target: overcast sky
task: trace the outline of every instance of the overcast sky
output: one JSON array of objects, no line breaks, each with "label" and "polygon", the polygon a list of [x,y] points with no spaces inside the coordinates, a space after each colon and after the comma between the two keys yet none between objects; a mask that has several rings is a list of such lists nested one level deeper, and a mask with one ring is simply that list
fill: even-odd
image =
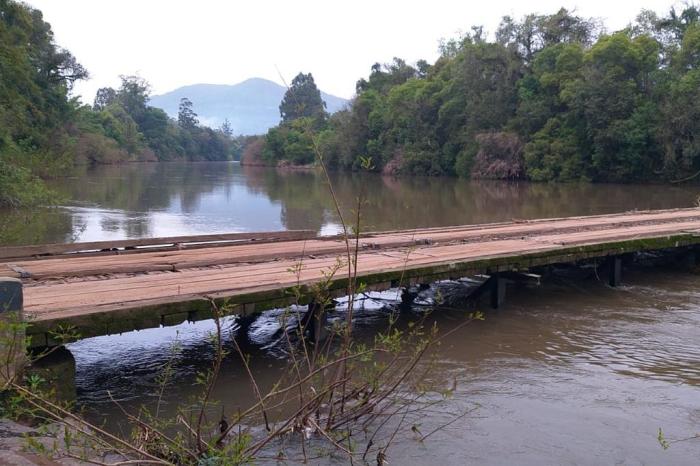
[{"label": "overcast sky", "polygon": [[527,13],[553,13],[561,6],[576,10],[580,15],[601,18],[610,31],[625,27],[643,7],[665,14],[675,2],[667,0],[537,0],[529,2],[521,0],[452,1],[310,0],[283,1],[253,0],[220,1],[140,0],[28,0],[29,4],[43,11],[45,20],[51,23],[58,44],[69,49],[90,72],[92,79],[77,86],[75,92],[91,103],[98,87],[118,85],[120,74],[138,74],[150,82],[156,95],[184,85],[198,83],[234,84],[251,77],[261,77],[280,82],[277,68],[287,81],[300,71],[312,72],[320,89],[347,99],[352,96],[356,80],[367,75],[372,64],[388,62],[396,55],[410,62],[423,58],[431,62],[437,59],[439,39],[453,37],[475,25],[484,25],[491,34],[504,14],[519,17]]}]

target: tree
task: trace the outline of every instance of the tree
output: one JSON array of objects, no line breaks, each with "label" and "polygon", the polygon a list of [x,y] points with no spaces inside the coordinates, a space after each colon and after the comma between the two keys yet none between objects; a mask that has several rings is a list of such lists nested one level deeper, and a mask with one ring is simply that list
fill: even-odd
[{"label": "tree", "polygon": [[582,144],[575,127],[562,121],[556,116],[547,121],[544,127],[533,135],[531,140],[525,147],[524,153],[527,173],[528,177],[535,181],[544,181],[555,180],[570,181],[585,178],[586,160],[581,152]]},{"label": "tree", "polygon": [[0,206],[7,205],[19,206],[32,203],[39,198],[29,194],[40,189],[41,185],[36,179],[36,174],[58,170],[70,162],[70,147],[74,140],[68,130],[77,107],[76,102],[68,98],[75,81],[86,78],[87,72],[68,51],[57,46],[54,42],[50,25],[44,21],[42,13],[23,3],[10,0],[0,0]]},{"label": "tree", "polygon": [[120,76],[121,82],[121,86],[117,94],[118,100],[121,105],[126,111],[136,122],[140,124],[145,113],[150,94],[150,84],[144,79],[138,76],[125,76]]},{"label": "tree", "polygon": [[196,115],[192,111],[184,120],[189,129],[183,129],[163,111],[148,105],[150,90],[149,83],[139,76],[121,76],[121,85],[117,90],[107,87],[99,89],[92,106],[83,106],[70,95],[75,82],[88,76],[87,72],[68,51],[55,44],[50,25],[44,21],[40,11],[15,0],[0,0],[0,205],[20,206],[45,201],[45,192],[38,177],[58,174],[75,162],[112,163],[130,160],[165,160],[181,157],[219,159],[229,159],[234,142],[220,132],[203,130],[197,127]]},{"label": "tree", "polygon": [[279,107],[281,117],[284,123],[300,118],[311,118],[316,121],[322,122],[327,118],[326,105],[322,99],[321,94],[315,83],[311,73],[305,74],[299,73],[293,80],[291,85],[286,92]]},{"label": "tree", "polygon": [[496,32],[496,38],[498,43],[510,48],[520,55],[526,64],[530,63],[538,52],[550,46],[563,43],[587,45],[591,44],[600,28],[597,22],[593,19],[576,16],[562,7],[558,12],[552,15],[540,15],[532,14],[526,15],[519,23],[509,16],[504,16]]},{"label": "tree", "polygon": [[225,119],[220,129],[222,133],[226,136],[230,138],[233,136],[233,130],[228,118],[225,118]]},{"label": "tree", "polygon": [[311,131],[311,126],[313,123],[309,117],[295,119],[286,124],[270,129],[266,137],[265,144],[262,153],[262,157],[270,164],[275,165],[281,161],[287,161],[297,165],[303,165],[313,163],[315,157],[312,140]]},{"label": "tree", "polygon": [[186,155],[178,140],[178,134],[181,130],[174,121],[170,119],[166,113],[161,109],[148,106],[140,124],[140,129],[148,145],[155,153],[159,160],[170,160],[186,156]]},{"label": "tree", "polygon": [[108,87],[104,87],[97,90],[96,96],[94,100],[93,109],[97,111],[103,110],[103,109],[117,101],[117,92],[112,88]]},{"label": "tree", "polygon": [[458,173],[466,177],[470,174],[466,172],[477,149],[475,135],[482,132],[500,130],[514,117],[517,107],[517,96],[516,87],[522,73],[522,61],[512,50],[496,43],[476,42],[467,41],[449,63],[443,66],[437,77],[440,81],[437,96],[439,107],[435,129],[443,164],[459,165]]},{"label": "tree", "polygon": [[391,63],[381,64],[376,62],[371,68],[371,73],[368,80],[362,79],[357,82],[356,89],[358,94],[371,89],[386,95],[393,87],[403,84],[409,79],[419,76],[421,73],[426,75],[429,67],[424,60],[420,60],[417,64],[419,71],[407,64],[405,60],[397,57],[394,57]]},{"label": "tree", "polygon": [[416,73],[417,77],[422,78],[426,78],[431,68],[431,66],[426,60],[422,59],[421,59],[416,62],[416,69],[417,69]]},{"label": "tree", "polygon": [[655,80],[653,76],[658,68],[659,52],[659,43],[645,35],[632,39],[622,31],[608,36],[604,36],[585,54],[582,78],[572,83],[566,91],[567,104],[581,115],[586,127],[586,140],[590,148],[593,179],[603,181],[637,180],[650,176],[656,170],[661,150],[657,133],[658,100],[653,97]]},{"label": "tree", "polygon": [[184,97],[180,100],[178,116],[178,123],[181,128],[190,131],[197,127],[199,123],[197,116],[193,109],[193,104],[188,98]]},{"label": "tree", "polygon": [[479,149],[474,158],[474,162],[471,171],[471,175],[476,178],[495,179],[517,179],[522,177],[524,168],[523,157],[523,144],[517,134],[505,132],[478,133],[475,137]]}]

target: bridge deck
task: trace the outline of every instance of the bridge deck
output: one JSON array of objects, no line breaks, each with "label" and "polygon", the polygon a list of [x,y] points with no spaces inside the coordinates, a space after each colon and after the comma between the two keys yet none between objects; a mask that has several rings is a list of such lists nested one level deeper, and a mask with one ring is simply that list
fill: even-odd
[{"label": "bridge deck", "polygon": [[[289,287],[317,282],[344,255],[345,243],[337,238],[315,238],[303,240],[290,240],[259,244],[252,243],[151,251],[145,249],[110,255],[86,253],[33,258],[19,258],[0,264],[0,275],[22,277],[25,285],[25,313],[32,322],[29,332],[35,335],[36,345],[47,344],[48,332],[59,324],[75,326],[82,336],[108,334],[208,317],[208,304],[204,297],[225,298],[242,305],[241,312],[250,310],[255,303],[261,308],[282,304],[289,300]],[[380,288],[401,279],[407,282],[505,270],[523,270],[535,265],[564,262],[644,250],[700,244],[700,209],[680,209],[582,217],[375,233],[361,236],[358,268],[361,281]],[[344,282],[341,270],[334,285],[342,293]],[[302,263],[299,274],[290,271]]]}]

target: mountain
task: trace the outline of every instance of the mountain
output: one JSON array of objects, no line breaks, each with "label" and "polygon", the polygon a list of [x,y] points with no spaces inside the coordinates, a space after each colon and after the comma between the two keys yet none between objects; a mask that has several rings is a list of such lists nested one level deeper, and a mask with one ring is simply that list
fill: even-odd
[{"label": "mountain", "polygon": [[[265,133],[268,129],[278,124],[280,120],[279,106],[284,95],[286,88],[274,82],[260,78],[252,78],[234,85],[197,84],[181,87],[167,93],[151,97],[149,104],[162,109],[172,117],[177,118],[178,108],[181,98],[186,97],[192,101],[194,110],[198,115],[200,122],[204,125],[216,128],[220,127],[226,117],[230,121],[234,134],[251,135]],[[321,92],[322,98],[326,103],[328,112],[333,113],[343,108],[348,103],[345,99]]]}]

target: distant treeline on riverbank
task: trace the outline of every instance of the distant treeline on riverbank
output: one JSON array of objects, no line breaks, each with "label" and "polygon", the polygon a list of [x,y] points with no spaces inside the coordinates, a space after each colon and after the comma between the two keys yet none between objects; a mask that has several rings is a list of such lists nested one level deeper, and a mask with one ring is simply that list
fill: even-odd
[{"label": "distant treeline on riverbank", "polygon": [[0,0],[0,206],[23,206],[52,200],[39,178],[56,176],[75,163],[111,163],[183,159],[196,160],[229,160],[237,156],[240,145],[232,136],[230,125],[225,124],[218,130],[200,126],[189,99],[181,99],[179,119],[174,121],[162,110],[148,105],[150,89],[146,81],[136,76],[123,76],[120,89],[102,88],[98,92],[93,106],[83,105],[70,95],[74,82],[87,78],[88,73],[69,52],[55,44],[50,25],[44,21],[41,11],[13,0]]},{"label": "distant treeline on riverbank", "polygon": [[0,177],[0,206],[24,206],[51,200],[40,179],[57,175],[76,163],[110,163],[163,160],[230,160],[241,156],[244,163],[280,166],[308,166],[316,162],[313,140],[330,169],[355,170],[364,165],[387,174],[451,175],[499,179],[622,181],[674,181],[694,178],[700,171],[700,8],[691,5],[663,16],[645,10],[624,30],[607,34],[599,21],[561,10],[551,15],[528,15],[518,20],[505,16],[492,39],[479,26],[459,38],[442,42],[440,56],[433,65],[422,59],[412,65],[396,57],[391,64],[374,64],[368,78],[357,81],[356,96],[346,109],[329,116],[311,74],[298,74],[280,105],[282,123],[260,138],[233,138],[230,124],[215,130],[200,125],[188,99],[182,98],[177,121],[148,104],[150,85],[140,77],[123,75],[119,89],[100,88],[92,105],[84,105],[70,95],[73,84],[89,75],[70,53],[54,43],[53,33],[39,10],[13,0],[0,0]]},{"label": "distant treeline on riverbank", "polygon": [[392,63],[372,66],[369,78],[357,81],[357,94],[347,110],[327,116],[310,74],[297,76],[280,108],[284,122],[245,148],[243,163],[275,165],[288,163],[302,165],[313,163],[312,133],[328,166],[338,169],[359,169],[361,156],[370,157],[375,170],[396,174],[447,175],[500,179],[621,181],[678,180],[694,176],[700,169],[700,9],[690,6],[662,17],[645,10],[624,30],[607,34],[598,20],[579,17],[563,9],[552,15],[528,15],[519,20],[505,16],[491,41],[480,26],[459,38],[441,43],[441,55],[433,65],[421,60],[413,66],[396,57]]}]

